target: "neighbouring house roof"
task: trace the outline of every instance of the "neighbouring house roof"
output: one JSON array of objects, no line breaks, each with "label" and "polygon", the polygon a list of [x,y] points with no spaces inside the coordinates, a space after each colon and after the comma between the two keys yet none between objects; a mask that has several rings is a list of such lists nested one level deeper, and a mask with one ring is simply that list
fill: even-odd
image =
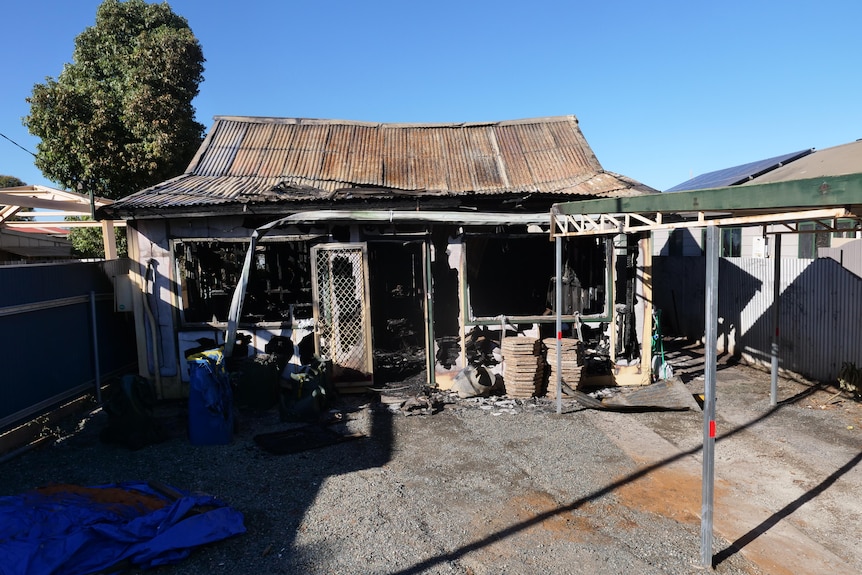
[{"label": "neighbouring house roof", "polygon": [[65,241],[69,234],[70,229],[57,226],[53,224],[44,224],[38,221],[31,221],[27,223],[26,227],[10,228],[0,225],[0,245],[3,245],[3,236],[12,236],[24,238],[31,238],[53,242],[59,239]]},{"label": "neighbouring house roof", "polygon": [[[59,237],[53,234],[49,236],[47,231],[40,233],[34,233],[29,230],[18,231],[6,229],[0,226],[0,261],[19,258],[5,257],[1,254],[9,254],[26,259],[37,259],[41,258],[64,259],[72,257],[72,245],[68,239]],[[68,229],[63,231],[68,234]]]},{"label": "neighbouring house roof", "polygon": [[829,176],[837,176],[862,173],[862,140],[819,150],[808,149],[703,174],[664,191],[671,192],[699,190],[739,185],[751,185],[775,182],[783,182]]},{"label": "neighbouring house roof", "polygon": [[742,184],[812,153],[814,149],[806,149],[744,164],[702,174],[665,190],[665,192],[673,192],[708,189]]},{"label": "neighbouring house roof", "polygon": [[104,211],[126,217],[146,217],[156,215],[154,210],[190,213],[211,210],[236,211],[239,206],[343,201],[446,198],[469,196],[490,199],[505,194],[521,194],[569,196],[573,199],[638,195],[657,191],[624,176],[603,169],[585,139],[574,116],[565,116],[483,123],[412,124],[374,123],[338,120],[217,116],[210,132],[184,174],[119,200]]},{"label": "neighbouring house roof", "polygon": [[72,249],[71,245],[65,246],[8,246],[0,245],[0,252],[7,252],[11,254],[25,258],[72,258]]},{"label": "neighbouring house roof", "polygon": [[853,142],[816,151],[811,154],[755,178],[744,184],[759,184],[777,182],[783,182],[829,176],[838,176],[862,173],[862,139]]}]

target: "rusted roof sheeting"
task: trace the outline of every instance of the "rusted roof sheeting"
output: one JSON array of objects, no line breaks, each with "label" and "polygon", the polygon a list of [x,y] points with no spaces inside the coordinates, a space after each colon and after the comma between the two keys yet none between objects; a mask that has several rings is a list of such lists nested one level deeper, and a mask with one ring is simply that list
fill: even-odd
[{"label": "rusted roof sheeting", "polygon": [[337,199],[344,195],[378,197],[408,194],[433,196],[475,194],[534,193],[580,196],[610,197],[656,192],[644,184],[604,171],[581,133],[574,115],[490,123],[446,124],[380,124],[350,121],[282,118],[217,117],[211,131],[185,174],[116,202],[118,210],[170,207],[308,200],[310,188],[319,191],[319,198]]}]

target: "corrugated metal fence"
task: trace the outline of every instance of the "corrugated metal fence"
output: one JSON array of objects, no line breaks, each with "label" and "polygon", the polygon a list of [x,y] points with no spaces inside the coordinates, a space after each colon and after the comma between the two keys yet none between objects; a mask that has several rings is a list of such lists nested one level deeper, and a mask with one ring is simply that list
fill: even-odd
[{"label": "corrugated metal fence", "polygon": [[0,266],[0,345],[3,351],[3,374],[0,378],[0,431],[45,411],[65,401],[95,390],[97,375],[104,381],[115,375],[136,372],[136,350],[134,320],[131,313],[114,311],[114,278],[128,273],[129,259],[121,259],[104,262],[14,266]]},{"label": "corrugated metal fence", "polygon": [[[844,362],[862,363],[862,280],[829,257],[810,260],[788,258],[781,261],[779,367],[819,381],[834,381]],[[774,261],[769,259],[751,258],[722,258],[719,263],[719,303],[718,348],[769,365],[774,322],[773,311]],[[705,259],[701,257],[654,257],[654,304],[661,309],[664,332],[699,339],[704,335],[704,303]]]}]

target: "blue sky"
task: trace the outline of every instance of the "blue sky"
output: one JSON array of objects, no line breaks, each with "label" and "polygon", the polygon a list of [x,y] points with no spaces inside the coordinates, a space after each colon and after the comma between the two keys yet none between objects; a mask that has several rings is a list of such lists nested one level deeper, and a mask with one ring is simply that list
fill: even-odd
[{"label": "blue sky", "polygon": [[[387,122],[456,122],[489,121],[573,114],[603,167],[662,190],[702,173],[802,149],[822,149],[862,138],[862,81],[859,37],[862,3],[857,0],[726,0],[719,2],[666,0],[534,1],[439,0],[426,3],[384,0],[292,2],[277,0],[169,0],[174,12],[185,17],[201,44],[206,58],[204,79],[195,103],[197,119],[209,129],[214,115],[305,117]],[[94,23],[99,0],[6,0],[0,9],[4,21],[0,133],[33,152],[38,142],[21,124],[33,85],[58,74],[71,59],[76,35]],[[33,166],[33,156],[0,137],[0,174],[16,176],[29,184],[53,185]]]}]

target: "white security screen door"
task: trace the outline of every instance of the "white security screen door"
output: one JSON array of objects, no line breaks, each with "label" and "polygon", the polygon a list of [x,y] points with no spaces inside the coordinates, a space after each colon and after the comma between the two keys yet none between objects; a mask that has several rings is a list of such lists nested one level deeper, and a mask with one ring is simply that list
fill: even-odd
[{"label": "white security screen door", "polygon": [[367,247],[364,243],[339,244],[322,244],[312,247],[311,254],[313,265],[312,284],[314,308],[316,353],[323,359],[331,360],[333,381],[340,387],[369,386],[373,381],[373,364],[369,302]]}]

